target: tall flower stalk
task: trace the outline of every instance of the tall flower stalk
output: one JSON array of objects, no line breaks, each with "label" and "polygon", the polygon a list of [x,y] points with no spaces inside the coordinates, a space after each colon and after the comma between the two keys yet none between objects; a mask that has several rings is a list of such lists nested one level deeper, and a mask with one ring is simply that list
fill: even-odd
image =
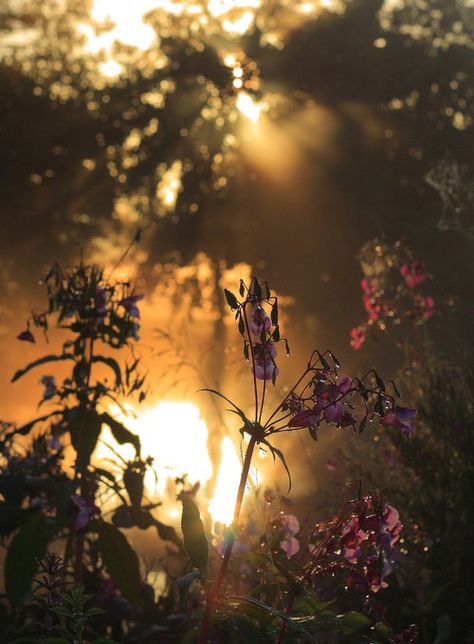
[{"label": "tall flower stalk", "polygon": [[286,469],[291,489],[291,478],[284,454],[268,441],[276,434],[306,429],[313,440],[317,440],[322,421],[337,428],[352,427],[355,432],[363,433],[368,421],[377,420],[383,424],[397,427],[409,435],[415,410],[397,406],[395,400],[399,395],[394,382],[386,383],[375,370],[368,371],[362,379],[339,374],[340,366],[339,361],[331,351],[321,353],[317,350],[313,351],[302,374],[284,397],[273,410],[267,413],[266,396],[269,383],[275,384],[279,371],[276,361],[277,346],[283,344],[288,356],[289,352],[288,342],[280,335],[278,300],[271,293],[266,282],[261,283],[254,277],[248,287],[242,280],[239,291],[240,299],[232,292],[225,290],[226,300],[236,319],[239,331],[243,339],[243,354],[251,364],[254,399],[254,416],[250,420],[242,409],[220,392],[212,389],[207,390],[227,401],[232,407],[230,411],[238,415],[243,423],[240,432],[243,438],[247,435],[249,439],[244,458],[234,509],[232,526],[227,539],[220,567],[208,592],[197,644],[205,644],[213,609],[217,604],[230,561],[255,445],[263,445],[270,451],[274,459],[278,458]]}]

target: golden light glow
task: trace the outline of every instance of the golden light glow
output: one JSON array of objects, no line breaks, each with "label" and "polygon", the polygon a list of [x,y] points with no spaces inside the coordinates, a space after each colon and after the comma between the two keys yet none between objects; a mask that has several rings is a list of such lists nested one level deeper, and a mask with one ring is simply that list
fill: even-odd
[{"label": "golden light glow", "polygon": [[111,59],[103,63],[99,64],[99,70],[104,77],[108,78],[115,78],[119,76],[123,70],[123,67],[116,61]]},{"label": "golden light glow", "polygon": [[[240,92],[237,97],[236,105],[239,111],[245,116],[249,119],[254,122],[258,121],[264,105],[255,101],[250,95],[244,92]],[[235,86],[236,81],[234,81]]]},{"label": "golden light glow", "polygon": [[93,53],[111,50],[115,42],[145,50],[151,46],[156,39],[156,34],[153,28],[144,22],[144,16],[157,5],[157,0],[136,0],[129,2],[122,0],[94,0],[91,11],[91,18],[101,27],[111,24],[110,29],[98,33],[89,25],[82,23],[78,25],[78,29],[86,38],[86,51]]},{"label": "golden light glow", "polygon": [[[213,469],[208,450],[208,427],[201,417],[198,407],[191,402],[163,401],[139,414],[129,407],[127,411],[136,414],[124,417],[118,408],[111,409],[112,414],[140,437],[143,457],[153,456],[157,478],[150,469],[145,476],[145,484],[146,494],[151,498],[165,499],[170,488],[174,489],[174,479],[186,475],[190,484],[200,481],[202,490],[211,477]],[[216,488],[213,496],[209,502],[208,510],[213,522],[219,521],[229,525],[232,521],[233,508],[241,472],[241,463],[235,447],[229,437],[223,437],[221,445],[221,459],[218,469]],[[134,456],[133,446],[117,444],[108,427],[104,427],[92,461],[98,466],[103,458],[117,460],[109,446],[125,460],[131,460]],[[168,512],[169,519],[178,520],[180,516],[180,509],[172,505]]]},{"label": "golden light glow", "polygon": [[174,208],[177,200],[178,194],[182,187],[181,177],[182,175],[182,163],[180,160],[176,160],[164,173],[157,186],[156,195],[160,203],[161,209],[159,214],[164,214]]},{"label": "golden light glow", "polygon": [[[186,473],[191,483],[199,481],[203,487],[212,475],[212,466],[207,448],[208,432],[207,425],[201,417],[198,407],[189,402],[163,401],[136,416],[120,417],[117,409],[111,410],[129,429],[140,436],[143,457],[152,456],[157,474],[157,482],[152,471],[148,471],[145,478],[147,493],[152,496],[157,495],[161,497],[165,494],[169,483]],[[101,438],[95,453],[95,461],[105,458],[112,459],[113,455],[104,443],[112,446],[125,459],[133,459],[134,449],[129,445],[117,445],[108,429],[104,428]]]},{"label": "golden light glow", "polygon": [[232,523],[234,504],[236,497],[241,471],[241,463],[234,446],[230,438],[223,437],[221,447],[222,457],[218,472],[216,490],[215,494],[209,503],[208,509],[214,522],[219,521],[227,525]]}]

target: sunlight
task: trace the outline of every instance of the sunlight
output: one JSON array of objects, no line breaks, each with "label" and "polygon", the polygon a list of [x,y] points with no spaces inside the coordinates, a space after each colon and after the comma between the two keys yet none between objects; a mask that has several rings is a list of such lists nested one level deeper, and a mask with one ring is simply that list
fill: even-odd
[{"label": "sunlight", "polygon": [[253,122],[257,122],[264,107],[264,105],[255,101],[250,95],[244,92],[238,94],[236,103],[238,110],[245,116]]},{"label": "sunlight", "polygon": [[[163,401],[139,414],[125,418],[119,416],[118,409],[111,409],[112,413],[134,432],[140,436],[143,456],[153,456],[157,478],[156,482],[153,472],[148,471],[145,478],[145,484],[148,494],[162,496],[166,493],[168,481],[187,473],[190,483],[200,482],[203,487],[212,475],[212,466],[207,448],[208,432],[207,425],[201,417],[197,406],[189,402]],[[134,451],[130,445],[117,446],[108,428],[103,430],[95,456],[97,461],[104,458],[113,459],[113,454],[104,443],[111,445],[124,459],[132,459]]]},{"label": "sunlight", "polygon": [[222,455],[217,478],[216,493],[209,503],[208,509],[214,522],[219,521],[227,525],[232,523],[234,504],[240,477],[242,465],[230,437],[223,437],[221,445],[221,449]]},{"label": "sunlight", "polygon": [[179,160],[175,160],[172,164],[164,173],[156,188],[156,195],[163,210],[160,214],[164,214],[173,209],[176,203],[178,195],[182,187],[181,177],[182,175],[182,162]]}]

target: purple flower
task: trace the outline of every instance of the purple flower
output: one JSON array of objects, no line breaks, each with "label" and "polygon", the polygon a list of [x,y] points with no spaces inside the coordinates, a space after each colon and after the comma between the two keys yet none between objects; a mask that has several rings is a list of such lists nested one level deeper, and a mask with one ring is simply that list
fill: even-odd
[{"label": "purple flower", "polygon": [[304,428],[305,427],[315,427],[319,425],[321,414],[321,406],[318,402],[312,409],[307,409],[296,414],[288,423],[288,427]]},{"label": "purple flower", "polygon": [[49,400],[54,397],[57,391],[56,382],[54,376],[50,375],[43,375],[40,380],[40,382],[45,388],[43,395],[43,400]]},{"label": "purple flower", "polygon": [[75,529],[79,531],[87,527],[89,523],[94,516],[100,516],[101,510],[96,505],[89,501],[88,501],[81,496],[76,494],[77,495],[71,495],[71,499],[74,504],[79,510],[76,518]]},{"label": "purple flower", "polygon": [[120,300],[119,305],[123,306],[129,314],[133,317],[140,318],[140,313],[137,304],[140,301],[144,298],[144,294],[138,294],[136,295],[131,295]]},{"label": "purple flower", "polygon": [[261,305],[256,305],[253,310],[249,322],[249,329],[252,335],[259,339],[260,339],[263,331],[266,333],[270,328],[272,323],[270,319]]},{"label": "purple flower", "polygon": [[264,345],[260,344],[256,344],[253,349],[255,362],[254,373],[256,378],[260,380],[273,380],[278,375],[279,371],[274,361],[276,354],[276,349],[273,343],[269,342]]},{"label": "purple flower", "polygon": [[[326,422],[330,422],[334,423],[339,427],[343,427],[354,424],[357,420],[351,414],[344,410],[343,397],[350,392],[353,380],[348,376],[343,375],[338,378],[337,384],[326,386],[321,395],[321,398],[324,403],[324,415]],[[333,400],[332,404],[326,405]]]},{"label": "purple flower", "polygon": [[404,435],[410,437],[412,436],[412,422],[417,413],[417,410],[413,408],[395,406],[394,410],[389,410],[384,416],[382,420],[382,425],[389,427],[393,427],[401,430]]},{"label": "purple flower", "polygon": [[96,287],[95,306],[98,320],[103,320],[105,316],[106,312],[107,296],[107,292],[104,288]]},{"label": "purple flower", "polygon": [[32,333],[27,329],[19,334],[17,337],[19,340],[28,342],[35,343],[35,339]]}]

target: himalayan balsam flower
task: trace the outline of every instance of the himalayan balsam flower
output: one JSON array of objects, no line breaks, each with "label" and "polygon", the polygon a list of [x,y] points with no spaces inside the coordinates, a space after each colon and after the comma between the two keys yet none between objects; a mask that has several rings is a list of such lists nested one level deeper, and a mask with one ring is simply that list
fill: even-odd
[{"label": "himalayan balsam flower", "polygon": [[261,305],[256,305],[250,317],[249,324],[249,329],[251,333],[256,339],[260,339],[263,332],[267,333],[270,329],[272,325],[271,321],[264,309]]},{"label": "himalayan balsam flower", "polygon": [[406,284],[408,288],[412,289],[421,284],[426,280],[426,275],[422,263],[419,261],[414,261],[410,263],[404,264],[400,267],[400,273],[404,279]]},{"label": "himalayan balsam flower", "polygon": [[280,542],[280,547],[286,554],[289,559],[296,554],[300,549],[300,543],[294,536],[299,532],[300,528],[299,522],[296,516],[292,515],[283,515],[280,519],[280,527],[282,532],[283,538]]},{"label": "himalayan balsam flower", "polygon": [[424,297],[417,294],[414,301],[417,309],[421,314],[424,320],[431,318],[434,313],[435,309],[435,304],[434,300],[432,296],[428,296]]},{"label": "himalayan balsam flower", "polygon": [[382,425],[389,427],[393,427],[401,430],[404,435],[410,437],[412,436],[412,422],[414,417],[416,416],[417,410],[413,408],[395,406],[394,410],[389,410],[384,416],[382,420]]},{"label": "himalayan balsam flower", "polygon": [[260,380],[272,380],[278,375],[279,370],[274,361],[276,356],[276,348],[273,342],[268,342],[265,344],[255,344],[253,349],[254,353],[255,366],[254,369],[255,377]]},{"label": "himalayan balsam flower", "polygon": [[353,349],[357,350],[360,349],[365,342],[367,338],[367,332],[365,328],[361,326],[352,329],[350,333],[351,339],[350,343]]},{"label": "himalayan balsam flower", "polygon": [[71,499],[74,504],[79,510],[76,518],[75,527],[77,531],[81,530],[87,527],[93,517],[100,516],[101,510],[96,505],[89,501],[88,501],[81,496],[76,494],[77,495],[71,495]]}]

